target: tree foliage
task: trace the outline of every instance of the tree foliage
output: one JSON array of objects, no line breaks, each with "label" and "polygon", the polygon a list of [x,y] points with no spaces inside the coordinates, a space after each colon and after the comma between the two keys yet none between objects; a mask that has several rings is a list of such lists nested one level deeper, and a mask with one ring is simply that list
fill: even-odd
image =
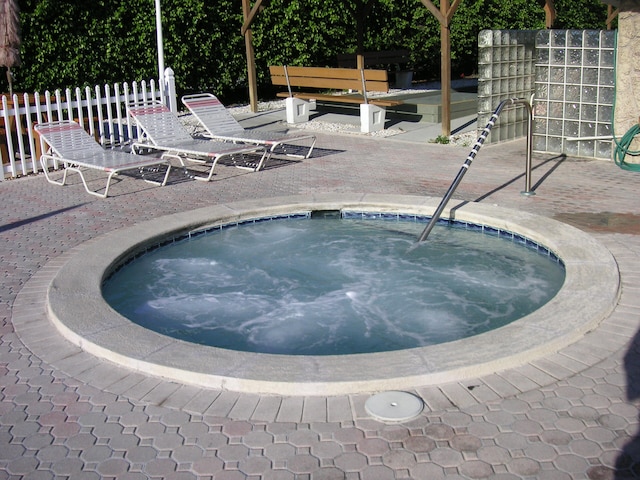
[{"label": "tree foliage", "polygon": [[[21,67],[15,69],[14,90],[31,91],[157,78],[157,60],[154,0],[19,0],[22,34]],[[434,79],[440,76],[440,24],[419,0],[273,0],[257,17],[252,28],[260,93],[269,94],[268,64],[285,64],[325,66],[335,65],[337,54],[355,52],[357,48],[357,17],[367,10],[362,47],[367,50],[407,49],[411,51],[413,67],[419,79]],[[240,31],[243,21],[241,0],[162,0],[165,65],[174,69],[179,93],[210,91],[229,101],[247,98],[245,43]],[[544,29],[544,12],[537,1],[463,0],[453,18],[451,29],[452,76],[476,70],[478,31],[485,29]],[[604,28],[607,7],[598,0],[555,0],[558,28]],[[0,74],[0,90],[5,91],[4,76]]]}]

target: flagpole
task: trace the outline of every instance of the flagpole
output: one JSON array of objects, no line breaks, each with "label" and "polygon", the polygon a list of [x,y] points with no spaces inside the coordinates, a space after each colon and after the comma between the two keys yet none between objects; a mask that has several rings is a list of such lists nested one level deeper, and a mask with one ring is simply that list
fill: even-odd
[{"label": "flagpole", "polygon": [[158,59],[158,79],[162,89],[164,91],[165,87],[164,82],[164,69],[165,71],[164,62],[163,39],[161,13],[160,0],[155,0],[156,22],[157,43]]}]

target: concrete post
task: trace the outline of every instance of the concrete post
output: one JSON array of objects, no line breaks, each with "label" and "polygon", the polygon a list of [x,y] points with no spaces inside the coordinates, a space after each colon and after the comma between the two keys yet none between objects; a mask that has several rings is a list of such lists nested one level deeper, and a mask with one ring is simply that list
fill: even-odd
[{"label": "concrete post", "polygon": [[386,109],[372,104],[361,104],[360,107],[361,132],[366,133],[370,133],[384,129],[386,112]]},{"label": "concrete post", "polygon": [[310,103],[304,100],[299,99],[292,97],[287,97],[285,101],[287,123],[293,124],[307,122],[309,119],[309,115]]}]

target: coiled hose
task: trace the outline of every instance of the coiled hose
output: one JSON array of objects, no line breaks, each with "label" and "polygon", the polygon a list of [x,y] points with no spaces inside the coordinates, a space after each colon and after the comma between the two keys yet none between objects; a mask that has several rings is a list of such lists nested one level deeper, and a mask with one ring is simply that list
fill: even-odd
[{"label": "coiled hose", "polygon": [[629,163],[624,160],[627,155],[636,156],[640,155],[640,150],[628,150],[633,140],[640,132],[640,125],[638,124],[633,126],[622,136],[620,140],[616,139],[614,134],[615,147],[614,152],[614,161],[620,168],[631,171],[636,171],[640,172],[640,163]]},{"label": "coiled hose", "polygon": [[[615,123],[615,119],[612,119],[612,127],[613,139],[615,144],[614,155],[614,162],[621,168],[630,171],[635,171],[640,172],[640,163],[629,163],[624,160],[627,155],[634,156],[640,155],[640,150],[630,150],[629,148],[632,142],[637,135],[640,134],[640,124],[635,124],[618,140],[616,137],[614,127]],[[615,44],[614,49],[615,54],[614,67],[614,79],[617,78],[616,72],[617,60],[617,47],[618,33],[617,31],[614,40]],[[615,114],[617,91],[614,83],[614,89],[613,112]]]}]

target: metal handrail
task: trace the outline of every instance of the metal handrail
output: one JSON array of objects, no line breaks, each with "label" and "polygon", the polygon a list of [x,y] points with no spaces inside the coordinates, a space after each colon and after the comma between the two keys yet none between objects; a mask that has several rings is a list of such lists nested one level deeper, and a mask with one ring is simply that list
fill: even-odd
[{"label": "metal handrail", "polygon": [[512,105],[524,105],[528,112],[527,133],[527,150],[525,172],[525,190],[520,193],[523,195],[536,195],[531,189],[531,176],[532,136],[533,113],[531,105],[527,100],[516,98],[511,98],[501,102],[495,110],[459,171],[424,230],[419,237],[418,242],[426,240],[429,234],[439,219],[444,209],[485,141],[503,109],[507,106]]}]

